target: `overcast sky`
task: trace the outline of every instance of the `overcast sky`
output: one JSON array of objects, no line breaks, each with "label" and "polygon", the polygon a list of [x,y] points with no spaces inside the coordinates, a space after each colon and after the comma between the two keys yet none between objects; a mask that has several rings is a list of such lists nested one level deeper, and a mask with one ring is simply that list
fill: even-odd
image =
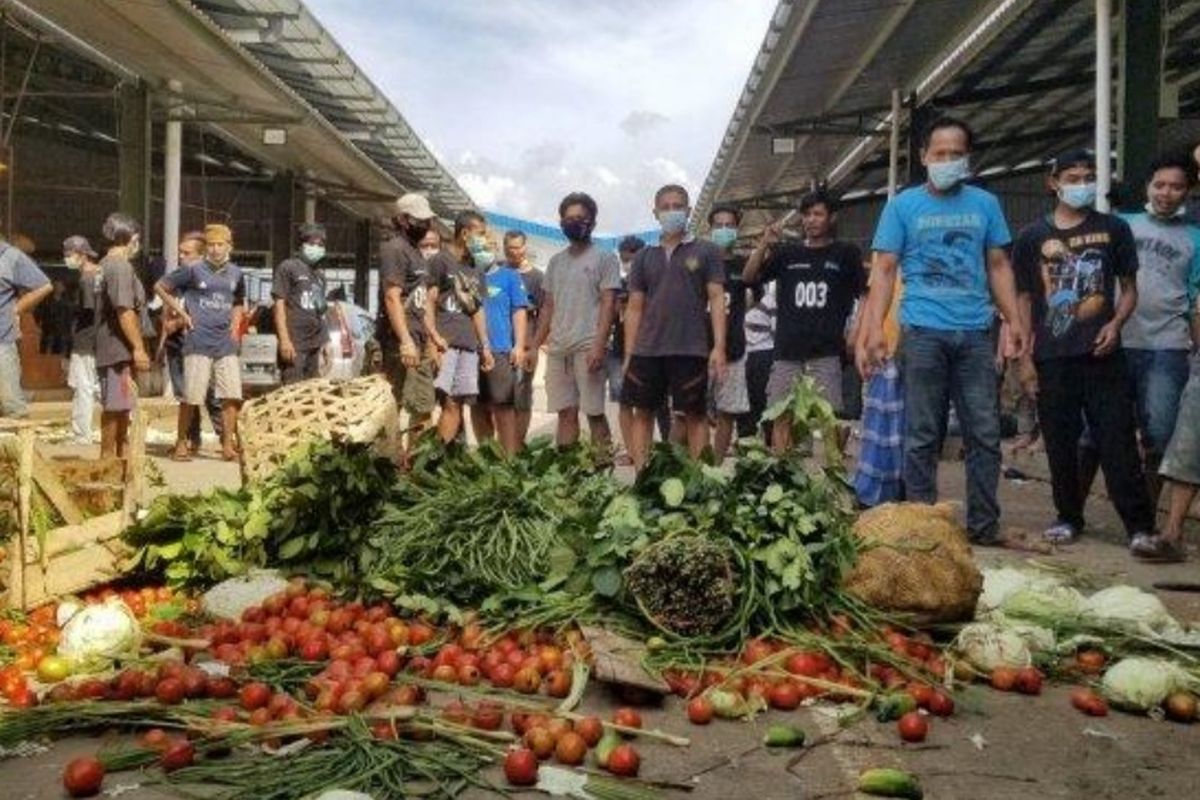
[{"label": "overcast sky", "polygon": [[486,209],[545,222],[557,222],[557,201],[570,190],[588,190],[600,203],[599,231],[614,232],[649,229],[655,225],[650,209],[654,189],[665,182],[680,182],[697,194],[766,30],[776,0],[307,0],[307,5],[396,106],[475,201]]}]

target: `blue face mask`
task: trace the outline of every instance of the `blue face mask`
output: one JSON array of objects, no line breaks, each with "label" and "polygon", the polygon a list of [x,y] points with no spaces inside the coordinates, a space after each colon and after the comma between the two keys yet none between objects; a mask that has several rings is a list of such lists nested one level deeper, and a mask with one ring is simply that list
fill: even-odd
[{"label": "blue face mask", "polygon": [[721,227],[712,230],[710,236],[712,242],[723,249],[727,249],[733,246],[737,239],[737,231],[735,228]]},{"label": "blue face mask", "polygon": [[326,251],[325,247],[322,245],[305,243],[301,248],[303,257],[309,264],[313,264],[324,258]]},{"label": "blue face mask", "polygon": [[927,169],[930,182],[940,191],[946,191],[970,177],[969,160],[964,156],[960,158],[942,162],[934,162],[927,165]]},{"label": "blue face mask", "polygon": [[1058,196],[1061,201],[1072,208],[1078,210],[1090,207],[1094,204],[1097,194],[1097,188],[1094,182],[1080,184],[1064,184],[1059,186]]},{"label": "blue face mask", "polygon": [[480,236],[473,236],[468,239],[468,250],[473,254],[486,250],[487,242],[485,238]]},{"label": "blue face mask", "polygon": [[663,233],[669,235],[677,234],[685,230],[687,225],[688,214],[686,210],[666,210],[658,212],[657,216]]},{"label": "blue face mask", "polygon": [[490,268],[495,262],[495,255],[490,251],[486,250],[482,250],[472,253],[472,258],[476,267],[483,269]]}]

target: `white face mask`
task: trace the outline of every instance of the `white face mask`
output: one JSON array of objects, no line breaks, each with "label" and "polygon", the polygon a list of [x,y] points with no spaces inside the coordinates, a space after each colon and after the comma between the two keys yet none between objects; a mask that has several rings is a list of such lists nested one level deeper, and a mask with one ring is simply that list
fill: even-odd
[{"label": "white face mask", "polygon": [[69,268],[75,270],[81,269],[83,262],[82,258],[78,253],[73,253],[68,255],[64,256],[64,264]]}]

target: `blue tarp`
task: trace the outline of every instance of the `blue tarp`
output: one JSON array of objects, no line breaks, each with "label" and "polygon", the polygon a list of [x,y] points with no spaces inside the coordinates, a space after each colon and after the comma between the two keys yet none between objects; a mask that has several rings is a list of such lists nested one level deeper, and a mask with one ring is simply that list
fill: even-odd
[{"label": "blue tarp", "polygon": [[[558,226],[541,223],[488,211],[483,211],[489,226],[499,233],[511,230],[517,230],[529,236],[566,244],[567,240]],[[614,235],[594,236],[592,241],[604,250],[615,251],[619,242],[626,234]],[[657,244],[659,236],[658,230],[633,233],[648,244]]]}]

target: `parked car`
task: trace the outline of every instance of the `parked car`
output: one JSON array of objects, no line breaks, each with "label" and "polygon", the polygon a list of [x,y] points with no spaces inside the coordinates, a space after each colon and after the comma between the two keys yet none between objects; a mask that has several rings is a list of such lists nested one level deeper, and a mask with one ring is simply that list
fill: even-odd
[{"label": "parked car", "polygon": [[[336,379],[351,379],[368,373],[371,362],[370,354],[377,349],[374,345],[374,319],[368,310],[345,301],[330,301],[326,317],[329,337],[322,354],[319,371],[320,376]],[[267,393],[281,384],[278,360],[278,342],[271,305],[257,305],[250,311],[247,332],[242,338],[241,351],[241,370],[244,391],[250,395]]]}]

